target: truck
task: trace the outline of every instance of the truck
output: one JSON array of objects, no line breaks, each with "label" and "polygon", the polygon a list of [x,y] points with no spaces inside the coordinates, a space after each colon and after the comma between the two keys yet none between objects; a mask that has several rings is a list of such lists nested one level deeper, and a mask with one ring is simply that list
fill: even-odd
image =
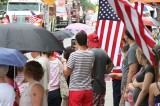
[{"label": "truck", "polygon": [[[19,23],[34,24],[34,25],[43,27],[50,31],[52,31],[54,27],[55,19],[54,15],[52,11],[54,11],[54,5],[50,5],[50,6],[47,4],[43,2],[41,1],[43,0],[9,0],[7,4],[6,17],[9,17],[7,22],[6,20],[6,18],[4,22],[3,23],[3,19],[1,23],[3,24],[12,23]],[[35,17],[40,20],[42,21],[31,22],[31,17]]]},{"label": "truck", "polygon": [[65,4],[65,1],[60,0],[62,1],[57,0],[56,3],[56,28],[62,28],[66,27],[69,23],[69,10],[68,10],[66,5],[68,4]]}]

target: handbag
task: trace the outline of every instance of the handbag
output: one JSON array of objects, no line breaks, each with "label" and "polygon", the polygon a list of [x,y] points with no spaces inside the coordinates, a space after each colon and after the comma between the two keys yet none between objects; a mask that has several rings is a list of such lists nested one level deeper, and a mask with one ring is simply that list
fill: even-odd
[{"label": "handbag", "polygon": [[62,99],[68,99],[69,91],[68,85],[67,84],[66,79],[63,72],[63,67],[61,63],[59,63],[59,77],[60,91]]}]

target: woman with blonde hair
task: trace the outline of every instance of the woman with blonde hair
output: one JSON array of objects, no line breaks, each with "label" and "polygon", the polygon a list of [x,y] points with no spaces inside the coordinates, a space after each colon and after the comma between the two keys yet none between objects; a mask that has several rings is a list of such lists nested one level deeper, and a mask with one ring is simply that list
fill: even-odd
[{"label": "woman with blonde hair", "polygon": [[[133,106],[148,106],[148,102],[149,94],[148,96],[149,92],[149,88],[150,84],[154,82],[155,71],[153,66],[151,65],[141,49],[141,48],[138,47],[136,50],[136,56],[139,63],[140,64],[143,66],[143,69],[139,71],[137,75],[136,76],[135,80],[134,80],[133,84],[132,84],[135,89],[133,93],[133,100],[135,103],[135,105]],[[135,83],[142,83],[140,84],[138,85],[140,86],[137,86],[138,84]]]}]

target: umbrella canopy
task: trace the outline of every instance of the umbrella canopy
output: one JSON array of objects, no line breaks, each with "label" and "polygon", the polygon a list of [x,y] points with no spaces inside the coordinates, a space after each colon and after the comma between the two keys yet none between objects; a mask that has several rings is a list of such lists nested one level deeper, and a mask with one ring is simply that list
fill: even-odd
[{"label": "umbrella canopy", "polygon": [[79,31],[84,30],[85,31],[90,29],[90,26],[85,24],[79,23],[72,23],[74,24],[70,24],[66,27],[64,28],[68,30]]},{"label": "umbrella canopy", "polygon": [[144,2],[159,2],[159,0],[130,0],[130,2],[135,2],[139,1]]},{"label": "umbrella canopy", "polygon": [[159,22],[153,18],[151,17],[142,17],[142,18],[144,25],[151,26],[160,26],[160,22]]},{"label": "umbrella canopy", "polygon": [[21,51],[34,51],[47,52],[51,52],[56,51],[63,50],[63,48],[61,44],[59,42],[53,35],[52,33],[51,33],[47,30],[41,27],[39,27],[29,24],[8,24],[6,25],[0,25],[0,47],[3,47],[17,49]]},{"label": "umbrella canopy", "polygon": [[3,65],[8,65],[22,67],[24,66],[27,60],[27,58],[17,50],[15,49],[1,48],[0,49],[0,64]]},{"label": "umbrella canopy", "polygon": [[59,30],[61,31],[57,31],[53,32],[53,35],[59,40],[63,40],[67,38],[72,38],[70,37],[74,36],[74,33],[70,32],[72,31],[66,30]]}]

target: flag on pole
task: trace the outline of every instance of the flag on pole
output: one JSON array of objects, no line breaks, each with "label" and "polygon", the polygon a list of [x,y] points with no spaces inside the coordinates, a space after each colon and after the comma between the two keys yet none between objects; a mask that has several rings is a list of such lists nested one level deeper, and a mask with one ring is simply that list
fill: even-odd
[{"label": "flag on pole", "polygon": [[105,50],[108,54],[112,61],[115,67],[114,66],[115,71],[116,69],[119,70],[121,69],[121,64],[122,58],[120,46],[122,34],[123,34],[124,26],[123,22],[120,19],[112,8],[108,2],[108,0],[99,0],[99,4],[98,19],[97,21],[96,32],[99,37],[101,45],[101,48]]},{"label": "flag on pole", "polygon": [[36,22],[42,22],[42,19],[39,18],[38,15],[36,15],[33,11],[29,11],[31,12],[31,15],[29,19],[30,23],[34,24]]},{"label": "flag on pole", "polygon": [[37,21],[37,17],[36,14],[32,11],[31,10],[31,15],[29,19],[31,21],[29,22],[33,24]]},{"label": "flag on pole", "polygon": [[151,36],[146,27],[144,26],[141,15],[139,15],[138,11],[134,8],[132,7],[128,1],[122,0],[110,0],[108,1],[110,4],[114,9],[123,22],[130,33],[137,43],[144,53],[145,55],[152,65],[155,65],[154,56],[152,49],[156,43],[152,37]]}]

